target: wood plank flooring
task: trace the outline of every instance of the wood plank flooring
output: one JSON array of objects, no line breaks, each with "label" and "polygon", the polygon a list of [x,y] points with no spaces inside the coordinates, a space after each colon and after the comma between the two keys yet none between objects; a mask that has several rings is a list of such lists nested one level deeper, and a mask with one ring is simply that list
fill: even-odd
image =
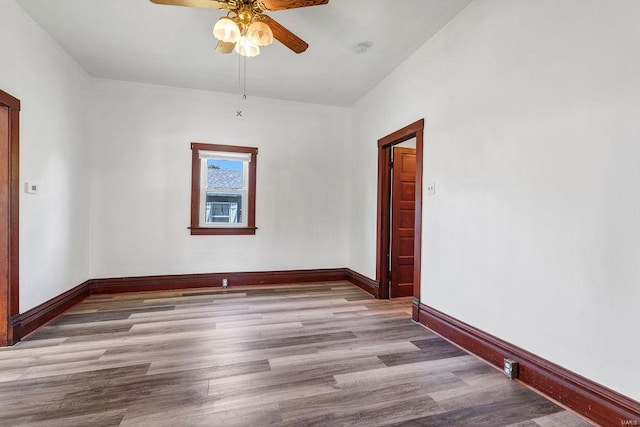
[{"label": "wood plank flooring", "polygon": [[426,426],[468,426],[577,427],[589,424],[507,378],[503,374],[410,320],[410,300],[377,301],[348,282],[327,283],[92,296],[16,346],[0,350],[0,425],[5,426]]}]

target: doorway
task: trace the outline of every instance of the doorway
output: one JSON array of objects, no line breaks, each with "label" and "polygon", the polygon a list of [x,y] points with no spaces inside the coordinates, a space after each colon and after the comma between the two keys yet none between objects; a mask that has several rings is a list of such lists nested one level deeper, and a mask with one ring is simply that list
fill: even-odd
[{"label": "doorway", "polygon": [[18,314],[19,306],[18,293],[19,265],[18,261],[19,203],[19,121],[20,101],[0,89],[0,237],[0,290],[0,347],[14,344],[16,340],[14,336],[12,324],[12,317]]},{"label": "doorway", "polygon": [[[378,140],[378,191],[377,224],[376,279],[379,284],[379,297],[385,299],[403,294],[413,297],[413,320],[418,320],[420,296],[421,250],[423,145],[424,118]],[[415,137],[415,152],[402,154],[403,150],[396,146]],[[413,185],[411,185],[411,178],[405,172],[414,168]],[[392,200],[397,204],[394,225]],[[397,228],[395,234],[397,241],[392,241],[392,228]],[[407,216],[413,214],[413,225]],[[393,180],[394,168],[398,177]],[[391,197],[395,194],[403,197]],[[395,256],[392,250],[396,246]],[[413,155],[413,166],[410,164]],[[392,281],[398,282],[392,285]]]}]

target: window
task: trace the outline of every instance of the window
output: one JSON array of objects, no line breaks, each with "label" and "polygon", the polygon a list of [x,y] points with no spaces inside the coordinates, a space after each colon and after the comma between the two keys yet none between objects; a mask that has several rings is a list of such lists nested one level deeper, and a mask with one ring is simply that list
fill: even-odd
[{"label": "window", "polygon": [[192,181],[191,224],[190,229],[192,235],[231,235],[235,234],[250,235],[255,234],[255,200],[257,148],[196,143],[192,143]]}]

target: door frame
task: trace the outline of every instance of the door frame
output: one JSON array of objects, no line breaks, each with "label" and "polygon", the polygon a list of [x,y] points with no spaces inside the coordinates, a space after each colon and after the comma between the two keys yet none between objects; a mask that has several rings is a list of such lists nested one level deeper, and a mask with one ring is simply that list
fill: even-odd
[{"label": "door frame", "polygon": [[0,223],[0,235],[6,236],[7,240],[1,243],[8,246],[8,258],[0,260],[0,271],[7,272],[5,279],[0,278],[0,319],[6,326],[6,333],[4,326],[0,331],[0,346],[12,345],[20,339],[14,335],[13,319],[19,312],[19,189],[19,122],[20,100],[0,90],[0,106],[8,108],[9,116],[9,144],[7,157],[1,156],[0,161],[8,166],[8,201],[8,206],[0,206],[2,213],[8,220]]},{"label": "door frame", "polygon": [[378,140],[378,175],[377,216],[376,263],[376,279],[379,284],[379,298],[388,299],[390,294],[389,283],[389,254],[391,225],[390,220],[391,198],[391,148],[396,145],[415,137],[416,141],[416,171],[415,194],[415,228],[414,251],[414,273],[412,315],[413,320],[418,320],[420,297],[421,249],[422,223],[422,186],[423,164],[423,141],[424,119],[421,119]]}]

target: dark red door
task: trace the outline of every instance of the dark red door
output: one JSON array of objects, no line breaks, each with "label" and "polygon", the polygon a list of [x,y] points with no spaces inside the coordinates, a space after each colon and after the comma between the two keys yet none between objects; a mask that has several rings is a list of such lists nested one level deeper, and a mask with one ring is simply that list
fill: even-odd
[{"label": "dark red door", "polygon": [[390,297],[396,297],[413,296],[414,249],[415,221],[415,175],[416,153],[415,149],[396,147],[394,151],[393,170],[391,226],[391,262]]}]

